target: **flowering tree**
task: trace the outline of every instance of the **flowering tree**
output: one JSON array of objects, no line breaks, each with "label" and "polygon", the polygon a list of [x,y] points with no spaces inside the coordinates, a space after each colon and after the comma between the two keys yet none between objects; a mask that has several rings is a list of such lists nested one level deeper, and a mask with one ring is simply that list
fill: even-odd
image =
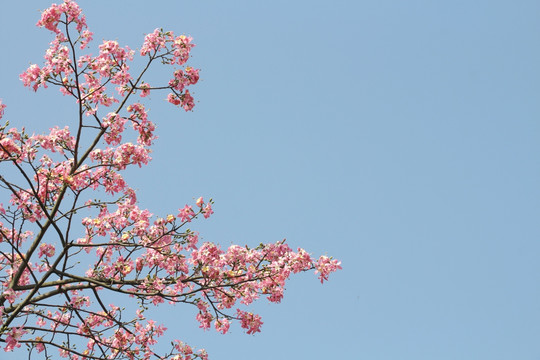
[{"label": "flowering tree", "polygon": [[[251,248],[234,245],[225,250],[211,242],[199,243],[197,233],[185,228],[194,218],[212,216],[212,202],[198,198],[193,205],[185,205],[176,213],[155,218],[149,211],[138,207],[135,191],[128,187],[121,174],[128,166],[148,164],[155,126],[148,118],[143,100],[151,92],[165,91],[168,102],[187,111],[191,111],[195,103],[187,88],[199,81],[199,70],[185,65],[194,46],[190,37],[159,29],[147,35],[138,53],[143,64],[137,76],[132,75],[129,68],[136,52],[113,41],[103,41],[96,56],[84,52],[93,38],[78,4],[71,0],[44,10],[37,25],[54,32],[54,39],[46,52],[44,66],[31,65],[20,77],[24,84],[36,91],[41,87],[57,86],[63,95],[73,98],[78,108],[73,125],[52,127],[47,135],[31,135],[24,129],[8,128],[8,123],[0,128],[0,163],[15,170],[0,176],[0,185],[6,195],[5,203],[0,202],[0,340],[5,351],[11,351],[25,344],[31,354],[36,351],[48,359],[56,355],[72,359],[207,359],[205,350],[193,351],[189,345],[177,340],[166,353],[157,354],[153,347],[166,328],[145,317],[145,309],[165,302],[190,304],[195,306],[200,327],[226,333],[232,321],[238,321],[248,334],[259,332],[262,324],[260,316],[236,307],[238,303],[248,305],[262,296],[275,303],[282,299],[285,282],[292,273],[315,270],[321,282],[327,280],[330,273],[341,268],[337,260],[324,256],[314,260],[304,249],[293,250],[283,241]],[[148,68],[157,62],[172,67],[172,79],[151,85],[143,80]],[[123,308],[109,303],[120,299],[124,305],[130,298],[134,306]],[[5,105],[0,102],[0,119],[4,114]]]}]

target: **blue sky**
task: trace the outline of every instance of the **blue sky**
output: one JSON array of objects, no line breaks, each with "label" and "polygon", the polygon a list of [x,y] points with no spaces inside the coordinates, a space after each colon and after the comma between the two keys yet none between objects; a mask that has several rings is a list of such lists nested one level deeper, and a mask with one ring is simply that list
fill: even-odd
[{"label": "blue sky", "polygon": [[[315,255],[328,254],[342,260],[343,269],[322,287],[313,274],[302,274],[291,281],[281,305],[262,302],[254,307],[264,318],[262,333],[250,337],[235,326],[227,336],[199,330],[191,309],[162,307],[155,316],[169,326],[169,335],[207,349],[212,359],[359,359],[374,360],[491,359],[540,359],[540,251],[538,219],[540,212],[540,122],[540,47],[539,1],[281,1],[139,1],[79,1],[97,41],[113,39],[137,49],[145,35],[158,27],[192,35],[197,46],[192,53],[191,66],[201,68],[201,82],[193,89],[197,103],[194,113],[180,113],[154,94],[150,116],[159,125],[152,165],[129,174],[129,184],[139,189],[140,203],[155,213],[168,213],[199,196],[215,199],[215,217],[192,225],[208,241],[254,245],[286,239],[292,247],[302,246]],[[0,13],[0,37],[4,53],[0,60],[0,97],[8,106],[5,117],[17,126],[38,131],[68,121],[72,113],[56,90],[32,92],[22,86],[17,76],[31,63],[39,63],[52,35],[33,26],[50,1],[7,2]]]}]

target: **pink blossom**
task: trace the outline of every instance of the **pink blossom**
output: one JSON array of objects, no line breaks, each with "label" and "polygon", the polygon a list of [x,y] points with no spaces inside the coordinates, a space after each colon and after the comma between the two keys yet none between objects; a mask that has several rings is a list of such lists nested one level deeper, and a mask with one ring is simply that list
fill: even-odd
[{"label": "pink blossom", "polygon": [[23,85],[28,87],[32,87],[35,92],[38,88],[41,84],[46,87],[45,81],[48,75],[44,70],[43,72],[37,64],[33,64],[24,72],[20,75],[20,79],[23,81]]},{"label": "pink blossom", "polygon": [[208,360],[208,355],[205,349],[200,349],[198,352],[198,356],[199,356],[201,360]]},{"label": "pink blossom", "polygon": [[316,269],[315,273],[319,273],[319,278],[322,284],[328,278],[329,274],[338,270],[338,269],[342,269],[341,262],[335,259],[330,258],[326,256],[321,256],[318,260],[316,265]]},{"label": "pink blossom", "polygon": [[212,210],[212,206],[211,203],[207,203],[204,207],[202,211],[204,218],[208,218],[215,212]]},{"label": "pink blossom", "polygon": [[3,349],[7,352],[11,351],[15,348],[19,348],[21,345],[19,342],[20,338],[21,340],[22,335],[26,334],[28,331],[23,329],[23,327],[18,327],[14,328],[10,328],[12,329],[7,333],[6,341],[5,339],[6,345]]},{"label": "pink blossom", "polygon": [[143,83],[139,88],[141,91],[141,97],[147,97],[150,93],[150,88],[149,84]]},{"label": "pink blossom", "polygon": [[82,28],[86,28],[86,20],[79,7],[74,1],[70,0],[64,0],[64,3],[59,5],[53,3],[50,8],[47,9],[42,12],[42,16],[36,25],[47,29],[58,34],[60,31],[57,27],[62,15],[65,14],[69,23],[74,22],[77,24],[77,31],[82,32]]},{"label": "pink blossom", "polygon": [[80,296],[79,297],[78,292],[74,292],[71,297],[70,303],[74,308],[79,309],[90,306],[90,298],[87,296]]},{"label": "pink blossom", "polygon": [[205,330],[207,330],[211,327],[212,315],[207,311],[202,312],[201,310],[196,316],[196,320],[199,321],[200,325],[199,327]]},{"label": "pink blossom", "polygon": [[181,99],[181,106],[183,107],[185,111],[189,111],[192,110],[195,104],[194,103],[194,98],[193,98],[188,90],[186,90]]},{"label": "pink blossom", "polygon": [[48,76],[54,76],[59,75],[63,73],[67,76],[71,74],[73,71],[70,65],[71,65],[70,53],[68,47],[62,44],[62,42],[58,38],[51,43],[51,47],[47,50],[45,56],[46,62],[46,66],[43,68],[42,73]]},{"label": "pink blossom", "polygon": [[189,58],[190,50],[195,46],[192,42],[192,38],[184,35],[180,35],[174,39],[173,45],[174,51],[174,56],[173,63],[177,63],[178,65],[182,65],[186,63]]},{"label": "pink blossom", "polygon": [[187,243],[187,249],[197,249],[198,237],[198,233],[189,232],[188,234],[187,232],[185,239]]},{"label": "pink blossom", "polygon": [[17,294],[15,292],[12,288],[9,288],[5,290],[2,295],[6,299],[12,304],[14,303],[16,298],[17,298]]},{"label": "pink blossom", "polygon": [[194,353],[193,352],[192,347],[178,340],[175,340],[174,342],[175,346],[174,344],[175,349],[183,355],[187,357]]},{"label": "pink blossom", "polygon": [[260,316],[252,313],[243,311],[237,308],[237,315],[241,321],[241,327],[247,330],[247,334],[253,334],[256,332],[260,332],[260,328],[263,323]]},{"label": "pink blossom", "polygon": [[201,208],[202,208],[202,207],[204,203],[203,197],[199,197],[196,201],[196,205]]},{"label": "pink blossom", "polygon": [[87,47],[89,43],[93,40],[93,34],[92,32],[88,30],[84,30],[81,35],[81,41],[80,48],[83,49]]},{"label": "pink blossom", "polygon": [[195,69],[191,67],[186,67],[185,70],[185,76],[188,82],[188,84],[193,85],[197,83],[199,79],[199,69]]},{"label": "pink blossom", "polygon": [[121,142],[122,138],[122,134],[124,131],[124,125],[127,120],[114,113],[110,113],[103,119],[102,126],[108,130],[104,135],[104,138],[107,144],[117,145]]},{"label": "pink blossom", "polygon": [[165,37],[163,33],[160,29],[155,29],[153,33],[146,35],[144,42],[139,53],[143,56],[153,51],[157,52],[160,48],[165,47]]},{"label": "pink blossom", "polygon": [[43,11],[41,19],[38,21],[36,25],[41,27],[42,26],[49,30],[58,33],[61,31],[57,27],[59,21],[62,14],[62,9],[60,5],[53,4],[51,7]]},{"label": "pink blossom", "polygon": [[180,105],[181,101],[175,94],[169,93],[167,97],[167,101],[175,105]]},{"label": "pink blossom", "polygon": [[4,114],[4,110],[6,107],[6,105],[2,103],[2,101],[0,98],[0,119],[2,118]]},{"label": "pink blossom", "polygon": [[46,324],[46,322],[44,318],[43,317],[39,317],[37,321],[36,320],[36,325],[40,327],[44,327]]},{"label": "pink blossom", "polygon": [[39,248],[39,252],[38,256],[41,258],[44,254],[46,257],[50,257],[54,256],[55,252],[55,247],[54,245],[42,243]]},{"label": "pink blossom", "polygon": [[195,215],[195,214],[191,206],[187,205],[185,205],[185,207],[181,209],[179,209],[179,214],[176,216],[183,222],[191,222],[191,220]]},{"label": "pink blossom", "polygon": [[228,319],[226,318],[222,318],[220,319],[216,319],[214,323],[215,327],[217,331],[222,333],[223,334],[227,333],[229,329],[230,325],[230,323]]},{"label": "pink blossom", "polygon": [[[39,353],[43,352],[45,349],[45,345],[41,342],[37,342],[35,345],[38,352]],[[39,341],[42,339],[35,339]]]}]

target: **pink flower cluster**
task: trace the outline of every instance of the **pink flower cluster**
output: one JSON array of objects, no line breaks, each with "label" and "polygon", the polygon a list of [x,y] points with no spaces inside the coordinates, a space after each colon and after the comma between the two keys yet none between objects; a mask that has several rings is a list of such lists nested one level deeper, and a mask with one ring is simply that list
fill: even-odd
[{"label": "pink flower cluster", "polygon": [[126,120],[115,113],[110,113],[103,119],[102,126],[108,130],[104,135],[104,138],[107,144],[112,145],[119,145],[122,139],[122,134],[124,130],[124,127]]},{"label": "pink flower cluster", "polygon": [[146,35],[140,51],[140,55],[144,56],[151,53],[156,54],[161,51],[163,52],[162,59],[168,63],[173,64],[184,65],[188,60],[191,49],[195,46],[192,42],[192,38],[182,35],[176,37],[172,31],[164,31],[161,29],[155,29],[153,33]]},{"label": "pink flower cluster", "polygon": [[341,262],[335,259],[330,258],[326,256],[321,256],[318,260],[315,266],[316,270],[316,273],[319,273],[319,278],[322,284],[326,280],[328,280],[328,276],[333,272],[337,271],[338,269],[342,269]]},{"label": "pink flower cluster", "polygon": [[78,5],[74,1],[66,0],[61,5],[54,4],[49,8],[42,12],[42,16],[36,25],[47,29],[55,33],[56,35],[45,55],[46,65],[42,68],[36,65],[31,65],[20,77],[25,86],[31,86],[36,91],[39,86],[47,87],[46,82],[52,77],[58,76],[66,78],[73,73],[74,69],[68,47],[62,44],[68,42],[66,35],[57,27],[61,23],[67,25],[74,23],[79,34],[80,47],[83,48],[92,40],[92,33],[87,30],[86,19]]},{"label": "pink flower cluster", "polygon": [[209,218],[214,212],[212,208],[212,204],[213,202],[211,198],[210,201],[206,203],[204,201],[202,197],[199,197],[196,202],[196,205],[200,208],[204,218]]},{"label": "pink flower cluster", "polygon": [[6,344],[4,350],[8,352],[13,350],[13,349],[21,347],[21,345],[19,341],[22,336],[28,332],[27,330],[26,330],[22,327],[17,327],[13,328],[10,328],[12,329],[8,332],[5,340]]},{"label": "pink flower cluster", "polygon": [[190,85],[193,85],[197,83],[199,79],[199,70],[191,67],[186,67],[185,71],[179,69],[174,72],[174,78],[169,81],[169,86],[178,92],[183,92],[184,88]]},{"label": "pink flower cluster", "polygon": [[256,332],[260,332],[260,328],[263,323],[260,316],[252,313],[243,311],[237,308],[238,319],[239,318],[241,322],[241,327],[247,330],[247,334],[253,334]]},{"label": "pink flower cluster", "polygon": [[55,246],[51,244],[42,243],[39,248],[39,253],[38,255],[40,258],[44,256],[49,257],[50,257],[54,256],[55,252]]},{"label": "pink flower cluster", "polygon": [[66,125],[62,130],[57,126],[50,129],[50,133],[47,135],[35,135],[30,139],[34,141],[42,148],[49,151],[53,152],[59,152],[60,154],[64,154],[64,150],[70,152],[75,150],[75,138],[71,134],[69,129]]},{"label": "pink flower cluster", "polygon": [[[119,95],[123,98],[136,90],[141,90],[141,97],[149,96],[151,90],[169,88],[173,91],[166,97],[169,102],[180,106],[188,112],[194,108],[194,99],[186,87],[197,83],[199,79],[199,70],[191,67],[176,70],[167,86],[153,88],[139,78],[135,80],[131,74],[128,62],[133,60],[134,52],[127,47],[123,48],[116,41],[106,40],[99,46],[99,56],[81,55],[75,63],[75,51],[70,52],[69,46],[64,45],[70,41],[69,33],[63,33],[60,29],[59,24],[69,25],[75,23],[80,49],[86,48],[92,39],[93,34],[87,28],[85,17],[76,3],[72,1],[66,1],[60,5],[55,4],[43,12],[41,20],[36,24],[53,31],[56,35],[45,55],[45,66],[32,65],[20,75],[24,85],[30,87],[35,91],[41,86],[46,87],[48,83],[59,85],[63,94],[77,98],[83,105],[88,116],[95,114],[99,106],[109,107],[120,101],[108,92],[108,84],[114,84]],[[156,30],[145,37],[140,54],[149,58],[149,63],[159,59],[162,63],[173,65],[184,65],[189,58],[191,49],[195,46],[192,42],[192,38],[184,35],[176,36],[170,31]],[[76,68],[81,79],[73,79]]]},{"label": "pink flower cluster", "polygon": [[168,94],[167,101],[175,105],[178,105],[185,109],[184,110],[188,111],[192,110],[195,104],[194,105],[194,100],[190,93],[189,94],[189,90],[186,90],[182,95],[178,95],[173,93]]},{"label": "pink flower cluster", "polygon": [[0,134],[0,160],[13,159],[20,159],[22,154],[21,148],[16,142],[16,138],[4,135],[5,134]]},{"label": "pink flower cluster", "polygon": [[204,349],[199,350],[198,354],[195,354],[190,346],[178,340],[175,340],[174,345],[175,350],[179,353],[171,358],[171,360],[187,360],[194,359],[197,357],[203,360],[208,360],[208,355]]},{"label": "pink flower cluster", "polygon": [[6,107],[6,105],[2,103],[2,101],[0,98],[0,119],[2,118],[4,114],[4,110]]},{"label": "pink flower cluster", "polygon": [[155,125],[148,119],[148,115],[146,110],[143,104],[137,103],[128,106],[127,110],[131,113],[129,118],[132,122],[134,130],[138,132],[137,143],[142,145],[149,146],[151,145],[153,140],[156,138],[153,134],[155,129]]},{"label": "pink flower cluster", "polygon": [[48,75],[45,71],[42,72],[39,66],[35,64],[33,64],[24,72],[20,76],[20,78],[23,82],[24,86],[32,87],[35,92],[41,84],[47,88],[46,82]]},{"label": "pink flower cluster", "polygon": [[52,4],[51,7],[43,11],[41,19],[37,22],[36,26],[44,27],[49,30],[58,34],[60,34],[62,30],[58,29],[58,25],[61,21],[62,15],[65,15],[65,20],[67,24],[72,22],[76,23],[77,30],[81,33],[86,26],[86,19],[78,5],[73,0],[65,0],[61,5]]}]

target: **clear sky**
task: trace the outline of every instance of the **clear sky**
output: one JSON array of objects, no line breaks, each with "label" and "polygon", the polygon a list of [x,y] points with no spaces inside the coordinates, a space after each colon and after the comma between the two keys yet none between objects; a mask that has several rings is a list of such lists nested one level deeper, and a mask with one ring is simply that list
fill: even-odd
[{"label": "clear sky", "polygon": [[[166,1],[79,1],[96,41],[114,39],[135,49],[141,45],[143,36],[158,27],[193,36],[195,44],[190,65],[201,68],[201,82],[193,89],[197,104],[193,113],[180,113],[155,94],[151,107],[151,118],[160,126],[152,164],[129,175],[129,184],[139,189],[141,204],[157,214],[168,213],[197,197],[215,198],[215,216],[192,225],[208,241],[254,245],[286,239],[292,247],[302,246],[315,255],[328,254],[342,260],[343,269],[322,286],[313,274],[303,274],[292,280],[279,306],[262,301],[255,308],[263,317],[262,333],[246,336],[237,325],[227,336],[199,330],[192,310],[163,306],[155,315],[169,327],[169,336],[208,350],[212,360],[329,359],[387,360],[540,359],[540,121],[540,2],[487,0],[259,1],[172,0]],[[5,117],[15,126],[24,125],[31,131],[69,123],[72,109],[64,107],[57,89],[35,93],[23,87],[17,76],[31,63],[40,63],[52,35],[35,27],[40,10],[49,6],[50,0],[5,1],[0,12],[0,97],[7,106]],[[21,359],[20,355],[1,355],[2,359]]]}]

